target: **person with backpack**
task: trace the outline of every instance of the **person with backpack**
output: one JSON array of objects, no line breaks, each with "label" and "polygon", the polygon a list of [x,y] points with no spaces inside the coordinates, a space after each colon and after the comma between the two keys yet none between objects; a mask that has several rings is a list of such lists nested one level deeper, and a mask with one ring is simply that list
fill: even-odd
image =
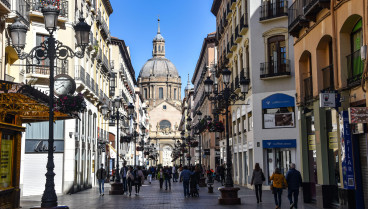
[{"label": "person with backpack", "polygon": [[133,173],[134,173],[134,182],[136,194],[134,195],[139,195],[140,189],[140,188],[142,185],[144,181],[144,177],[145,178],[140,166],[136,166],[138,167],[135,169]]},{"label": "person with backpack", "polygon": [[270,178],[271,181],[272,179],[272,185],[273,189],[274,197],[276,208],[277,209],[281,208],[281,197],[283,189],[286,189],[287,187],[287,183],[285,178],[283,174],[282,175],[279,168],[276,168],[275,171]]},{"label": "person with backpack", "polygon": [[255,164],[255,170],[254,168],[251,180],[251,185],[255,184],[254,185],[256,194],[257,202],[257,203],[262,202],[262,185],[265,180],[265,177],[263,172],[258,163]]}]

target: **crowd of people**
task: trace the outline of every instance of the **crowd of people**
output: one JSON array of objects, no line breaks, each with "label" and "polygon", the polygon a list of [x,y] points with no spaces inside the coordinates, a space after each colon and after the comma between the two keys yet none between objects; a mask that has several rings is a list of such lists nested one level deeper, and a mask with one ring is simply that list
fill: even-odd
[{"label": "crowd of people", "polygon": [[[213,182],[215,179],[223,185],[225,181],[225,174],[226,172],[225,165],[216,165],[215,171],[209,167],[205,168],[198,165],[192,166],[164,166],[150,167],[146,169],[139,166],[135,168],[128,166],[127,167],[125,162],[120,171],[121,182],[123,183],[124,192],[131,197],[132,187],[135,186],[135,195],[139,195],[140,189],[146,178],[149,184],[151,184],[152,180],[158,180],[160,189],[163,189],[164,185],[166,190],[171,190],[171,182],[183,182],[184,198],[193,197],[199,197],[198,191],[201,178],[207,177],[207,182]],[[289,170],[285,176],[281,173],[279,168],[275,168],[274,173],[269,177],[270,185],[270,190],[273,192],[276,209],[281,207],[281,196],[284,189],[288,189],[288,198],[290,202],[290,208],[297,208],[298,202],[299,189],[302,185],[302,180],[300,172],[295,169],[295,164],[291,162]],[[266,179],[264,174],[258,162],[256,163],[252,174],[251,183],[254,187],[257,203],[262,203],[262,187]],[[101,167],[97,170],[96,174],[99,184],[99,192],[102,197],[104,194],[104,183],[107,177],[106,171],[101,163]]]}]

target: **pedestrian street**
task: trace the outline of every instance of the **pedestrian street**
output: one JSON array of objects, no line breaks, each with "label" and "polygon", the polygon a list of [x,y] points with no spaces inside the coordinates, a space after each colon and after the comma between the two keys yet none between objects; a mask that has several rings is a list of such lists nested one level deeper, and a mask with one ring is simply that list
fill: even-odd
[{"label": "pedestrian street", "polygon": [[[71,209],[80,209],[84,208],[93,209],[104,209],[127,208],[132,209],[139,208],[155,209],[153,208],[166,209],[177,209],[181,208],[185,209],[228,208],[244,208],[251,209],[255,208],[264,209],[271,209],[275,207],[273,196],[270,191],[263,191],[263,202],[257,205],[254,191],[249,189],[242,187],[238,194],[241,199],[241,205],[235,205],[227,206],[218,204],[218,198],[220,193],[216,188],[220,186],[220,184],[216,182],[214,186],[214,193],[210,194],[208,191],[207,187],[200,187],[199,193],[199,198],[184,198],[183,193],[183,188],[182,183],[178,182],[172,183],[171,190],[165,190],[165,184],[160,191],[159,185],[159,181],[153,180],[151,185],[146,181],[142,187],[139,196],[135,196],[134,186],[133,185],[132,196],[125,195],[108,195],[110,187],[109,184],[105,184],[105,196],[99,196],[98,187],[94,187],[90,189],[70,195],[58,195],[58,201],[59,205],[67,205]],[[29,196],[27,197],[21,197],[21,208],[28,208],[40,204],[41,196]],[[299,197],[299,209],[311,209],[316,207],[310,204],[302,204],[302,191]],[[287,198],[287,190],[283,190],[282,208],[289,208],[289,204]]]}]

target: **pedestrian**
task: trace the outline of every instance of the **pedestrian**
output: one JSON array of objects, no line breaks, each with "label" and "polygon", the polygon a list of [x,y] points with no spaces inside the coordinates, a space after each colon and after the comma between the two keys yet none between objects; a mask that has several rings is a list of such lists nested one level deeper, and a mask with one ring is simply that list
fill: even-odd
[{"label": "pedestrian", "polygon": [[255,184],[254,185],[256,194],[257,202],[257,203],[262,202],[262,185],[265,180],[265,177],[263,172],[259,165],[259,163],[256,163],[253,172],[251,180],[251,185]]},{"label": "pedestrian", "polygon": [[175,164],[172,168],[172,170],[173,182],[177,182],[177,170],[175,166]]},{"label": "pedestrian", "polygon": [[171,189],[171,178],[172,174],[171,170],[173,170],[169,167],[166,167],[166,169],[164,169],[164,176],[165,186],[165,190],[169,189],[168,188],[168,184],[169,186],[170,191]]},{"label": "pedestrian", "polygon": [[277,209],[281,208],[281,197],[283,189],[287,188],[287,183],[285,178],[283,174],[282,175],[279,168],[276,168],[270,179],[271,181],[272,179],[272,184],[274,196],[276,208]]},{"label": "pedestrian", "polygon": [[126,161],[124,161],[123,165],[120,171],[121,179],[122,179],[123,187],[124,192],[127,192],[127,180],[126,178],[128,169],[126,165]]},{"label": "pedestrian", "polygon": [[[303,186],[302,185],[302,179],[301,175],[299,171],[295,169],[295,165],[296,164],[292,163],[290,164],[290,168],[286,175],[286,179],[288,186],[288,198],[290,202],[290,209],[295,208],[297,208],[298,203],[299,187]],[[294,197],[294,201],[293,199],[292,197]]]},{"label": "pedestrian", "polygon": [[103,167],[103,163],[101,163],[101,167],[97,170],[96,177],[98,179],[99,185],[99,192],[100,196],[104,196],[104,184],[106,177],[106,171]]},{"label": "pedestrian", "polygon": [[182,182],[182,179],[180,179],[181,173],[183,171],[183,167],[181,163],[180,166],[178,169],[179,182]]},{"label": "pedestrian", "polygon": [[134,182],[136,194],[134,195],[139,195],[140,189],[140,188],[142,185],[144,181],[144,177],[145,178],[140,166],[137,166],[136,170],[134,172]]},{"label": "pedestrian", "polygon": [[183,183],[184,192],[184,196],[185,198],[190,196],[189,189],[189,184],[190,178],[193,173],[190,171],[189,171],[187,166],[184,166],[183,170],[180,174],[180,181],[184,182]]},{"label": "pedestrian", "polygon": [[133,167],[131,166],[130,166],[127,172],[127,185],[128,189],[127,193],[129,190],[129,196],[131,196],[132,186],[134,183]]},{"label": "pedestrian", "polygon": [[160,187],[161,190],[163,186],[164,176],[163,169],[161,168],[160,168],[157,174],[157,179],[159,179]]},{"label": "pedestrian", "polygon": [[221,184],[223,187],[225,180],[225,165],[223,164],[224,165],[220,165],[219,172]]},{"label": "pedestrian", "polygon": [[150,168],[148,171],[147,181],[148,179],[149,184],[151,184],[152,178],[152,174]]}]

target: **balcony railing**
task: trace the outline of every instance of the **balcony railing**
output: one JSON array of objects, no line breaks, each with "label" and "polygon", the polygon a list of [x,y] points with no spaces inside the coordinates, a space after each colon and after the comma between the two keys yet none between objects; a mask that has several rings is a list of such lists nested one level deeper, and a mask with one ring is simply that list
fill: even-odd
[{"label": "balcony railing", "polygon": [[97,97],[99,97],[99,85],[96,83],[95,87],[96,86],[95,92]]},{"label": "balcony railing", "polygon": [[312,77],[309,77],[304,79],[304,101],[307,102],[313,99],[313,88]]},{"label": "balcony railing", "polygon": [[235,78],[235,89],[240,88],[239,78],[238,74]]},{"label": "balcony railing", "polygon": [[105,54],[103,54],[103,59],[102,66],[106,72],[109,71],[109,62]]},{"label": "balcony railing", "polygon": [[102,17],[100,30],[103,38],[105,39],[109,37],[110,35],[109,29],[104,19]]},{"label": "balcony railing", "polygon": [[240,20],[240,32],[239,30],[240,35],[245,35],[245,34],[248,29],[248,14],[246,13],[244,14],[243,14]]},{"label": "balcony railing", "polygon": [[261,63],[260,68],[261,72],[260,74],[260,78],[265,78],[281,76],[289,76],[290,74],[290,65],[289,67],[290,60],[288,59],[281,59],[280,61],[276,61],[270,62]]},{"label": "balcony railing", "polygon": [[330,91],[334,90],[334,74],[333,65],[330,65],[322,69],[323,81],[323,90],[326,91]]},{"label": "balcony railing", "polygon": [[235,41],[236,43],[240,43],[242,39],[242,35],[239,35],[239,26],[237,25],[235,29]]},{"label": "balcony railing", "polygon": [[303,6],[304,16],[308,19],[314,21],[316,20],[316,15],[324,8],[329,8],[330,6],[330,1],[332,0],[304,0],[304,8]]},{"label": "balcony railing", "polygon": [[299,32],[302,28],[307,26],[308,25],[308,21],[305,19],[303,11],[304,1],[305,0],[295,0],[288,10],[288,29],[290,34],[295,37],[298,37]]},{"label": "balcony railing", "polygon": [[274,3],[270,3],[270,1],[265,1],[261,7],[260,12],[260,21],[268,19],[270,19],[278,17],[287,16],[288,14],[288,1],[286,0],[281,0],[281,1]]},{"label": "balcony railing", "polygon": [[[30,25],[30,19],[29,15],[30,9],[31,8],[29,3],[25,0],[11,0],[10,7],[9,7],[13,13],[14,12],[17,17],[19,17],[22,22],[28,26]],[[6,1],[0,0],[3,2],[8,2]]]},{"label": "balcony railing", "polygon": [[[64,0],[60,0],[56,1],[53,1],[53,5],[57,7],[60,11],[59,16],[61,17],[68,18],[68,1]],[[48,0],[28,0],[29,3],[31,7],[31,11],[35,11],[42,12],[42,8],[47,5],[48,5],[50,1]]]},{"label": "balcony railing", "polygon": [[91,81],[89,73],[86,73],[86,86],[89,88],[91,88]]},{"label": "balcony railing", "polygon": [[361,79],[364,67],[364,64],[362,60],[361,61],[361,56],[360,49],[347,56],[347,65],[348,77],[347,82],[348,86],[355,86],[360,84]]},{"label": "balcony railing", "polygon": [[91,88],[93,92],[96,92],[95,86],[95,82],[93,78],[91,78]]},{"label": "balcony railing", "polygon": [[102,61],[102,55],[103,57],[102,52],[102,51],[100,48],[97,56],[97,62],[101,63]]},{"label": "balcony railing", "polygon": [[9,81],[12,82],[16,79],[14,77],[7,74],[5,74],[5,81]]},{"label": "balcony railing", "polygon": [[4,3],[4,7],[5,6],[9,9],[11,9],[11,5],[9,1],[10,0],[0,0],[3,5]]},{"label": "balcony railing", "polygon": [[78,65],[76,65],[75,68],[75,80],[79,80],[83,82],[84,84],[85,82],[85,70],[82,66]]},{"label": "balcony railing", "polygon": [[[41,61],[39,64],[37,60],[27,59],[26,62],[26,73],[29,74],[49,75],[50,75],[50,67],[49,62],[45,61]],[[54,67],[54,75],[64,74],[68,74],[68,60],[58,60],[57,59],[56,64]]]}]

